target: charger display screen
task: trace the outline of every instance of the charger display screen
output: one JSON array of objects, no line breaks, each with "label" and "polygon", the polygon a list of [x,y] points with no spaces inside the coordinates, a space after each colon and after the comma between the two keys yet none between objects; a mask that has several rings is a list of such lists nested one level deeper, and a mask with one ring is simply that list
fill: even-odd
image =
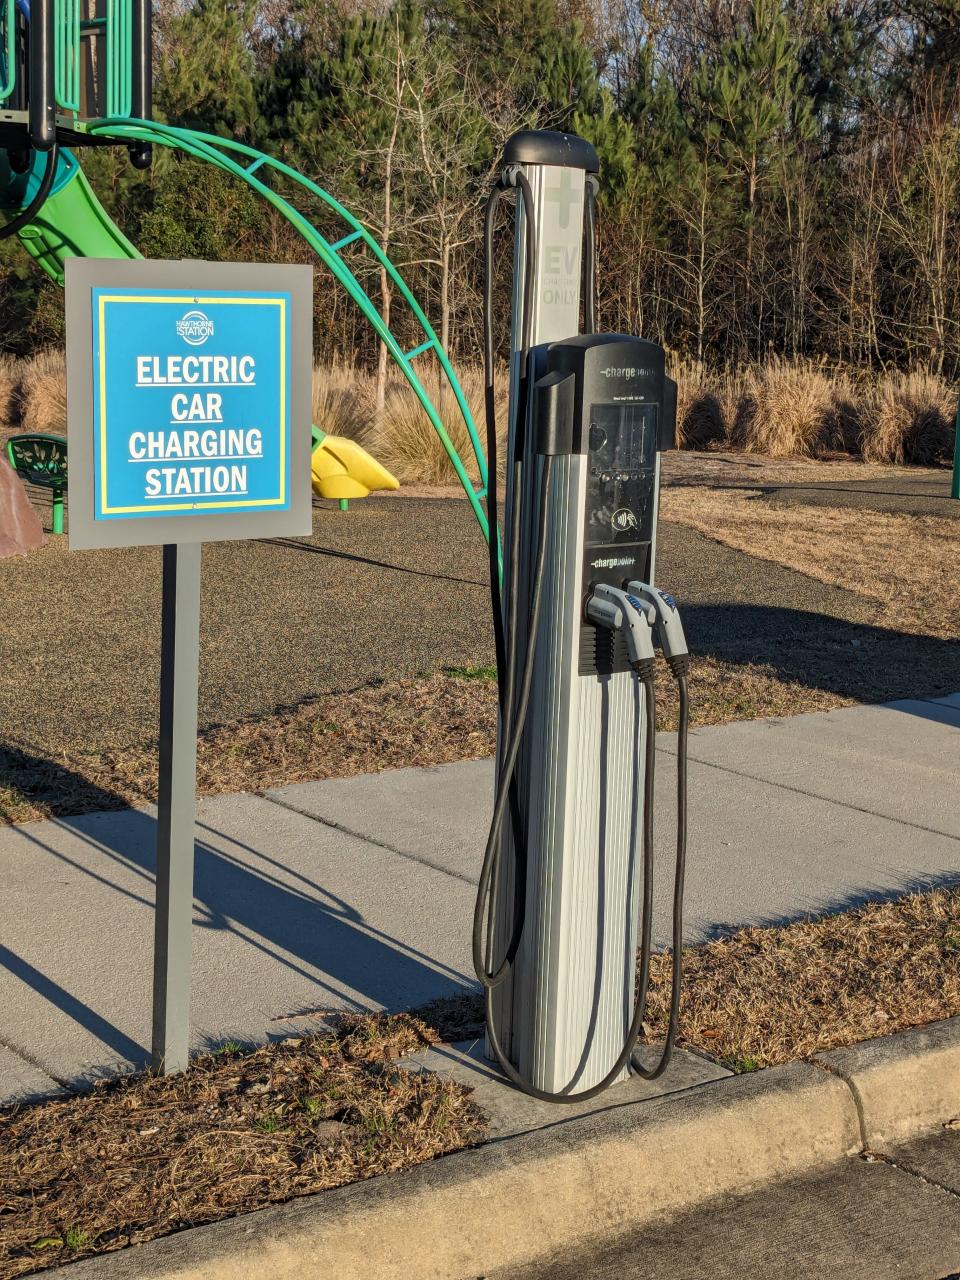
[{"label": "charger display screen", "polygon": [[654,504],[655,469],[658,437],[658,405],[640,401],[620,404],[595,404],[590,407],[587,459],[588,472],[586,542],[592,546],[649,540]]}]

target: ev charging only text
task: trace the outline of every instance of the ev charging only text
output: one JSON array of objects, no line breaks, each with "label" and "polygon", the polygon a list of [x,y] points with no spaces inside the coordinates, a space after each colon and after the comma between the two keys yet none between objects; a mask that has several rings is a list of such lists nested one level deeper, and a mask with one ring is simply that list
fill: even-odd
[{"label": "ev charging only text", "polygon": [[168,428],[132,431],[128,438],[128,462],[144,465],[144,495],[147,499],[245,496],[248,492],[248,461],[264,458],[263,432],[257,427],[239,428],[225,426],[223,409],[224,389],[256,386],[256,362],[253,356],[192,355],[162,357],[146,355],[136,357],[136,387],[141,388],[164,388],[170,390]]}]

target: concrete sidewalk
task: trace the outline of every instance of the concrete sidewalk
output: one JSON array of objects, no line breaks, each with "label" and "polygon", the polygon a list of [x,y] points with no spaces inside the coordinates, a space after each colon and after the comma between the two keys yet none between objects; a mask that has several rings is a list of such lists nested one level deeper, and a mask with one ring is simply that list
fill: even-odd
[{"label": "concrete sidewalk", "polygon": [[[202,801],[197,850],[193,1023],[197,1047],[231,1038],[257,1040],[310,1024],[309,1011],[337,1008],[400,1008],[471,987],[469,937],[475,881],[490,808],[491,763],[484,761],[284,787],[265,796],[233,795]],[[960,878],[960,694],[937,700],[904,702],[705,729],[690,735],[691,822],[687,938],[693,942],[735,925],[770,922],[844,906],[866,898]],[[0,829],[0,1100],[146,1062],[150,1020],[154,822],[148,811],[125,811]],[[658,784],[659,838],[658,941],[667,940],[675,740],[662,735]]]}]

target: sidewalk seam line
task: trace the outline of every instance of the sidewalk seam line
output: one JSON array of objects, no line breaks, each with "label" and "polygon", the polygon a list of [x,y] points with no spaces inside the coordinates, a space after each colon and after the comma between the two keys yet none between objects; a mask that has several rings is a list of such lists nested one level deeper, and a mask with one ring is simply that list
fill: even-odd
[{"label": "sidewalk seam line", "polygon": [[279,798],[263,793],[259,793],[261,798],[287,811],[301,816],[329,829],[344,834],[402,858],[436,871],[475,888],[477,882],[473,879],[429,859],[395,847],[372,836],[359,832],[339,823],[326,819]]},{"label": "sidewalk seam line", "polygon": [[905,819],[895,817],[858,805],[848,803],[823,794],[762,777],[690,755],[689,762],[752,781],[774,788],[784,790],[811,799],[817,799],[825,803],[853,812],[858,813],[910,829],[937,836],[955,842],[960,841],[960,837],[947,832]]},{"label": "sidewalk seam line", "polygon": [[53,1083],[62,1088],[70,1088],[69,1082],[59,1077],[49,1070],[41,1061],[18,1046],[10,1042],[4,1037],[0,1036],[0,1047],[11,1053],[29,1066],[39,1071]]},{"label": "sidewalk seam line", "polygon": [[831,1064],[817,1058],[808,1059],[812,1065],[839,1080],[848,1088],[855,1105],[860,1133],[861,1154],[865,1154],[868,1150],[865,1115],[861,1093],[853,1080],[843,1074]]}]

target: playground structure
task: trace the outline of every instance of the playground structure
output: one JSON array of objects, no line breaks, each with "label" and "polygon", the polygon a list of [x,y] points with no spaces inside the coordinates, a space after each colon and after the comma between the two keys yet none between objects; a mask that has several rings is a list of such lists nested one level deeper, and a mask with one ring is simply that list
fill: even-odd
[{"label": "playground structure", "polygon": [[[0,9],[0,149],[0,205],[10,216],[0,236],[14,236],[51,279],[63,286],[65,261],[71,257],[134,259],[143,256],[104,210],[73,152],[76,147],[126,145],[135,168],[149,167],[154,146],[178,151],[244,182],[286,218],[358,306],[410,386],[439,437],[484,534],[488,538],[487,515],[483,505],[487,483],[486,461],[467,401],[449,359],[424,312],[393,263],[364,225],[329,193],[291,167],[243,143],[152,121],[151,86],[152,28],[150,0],[8,0]],[[325,434],[320,423],[315,429],[311,479],[318,495],[345,503],[379,489],[398,489],[397,480],[353,441]],[[346,260],[344,251],[353,248],[371,253],[386,272],[423,339],[406,350],[387,324]],[[414,364],[426,355],[434,357],[466,427],[480,484],[476,489]],[[343,227],[343,234],[332,240],[268,181],[289,181]]]}]

